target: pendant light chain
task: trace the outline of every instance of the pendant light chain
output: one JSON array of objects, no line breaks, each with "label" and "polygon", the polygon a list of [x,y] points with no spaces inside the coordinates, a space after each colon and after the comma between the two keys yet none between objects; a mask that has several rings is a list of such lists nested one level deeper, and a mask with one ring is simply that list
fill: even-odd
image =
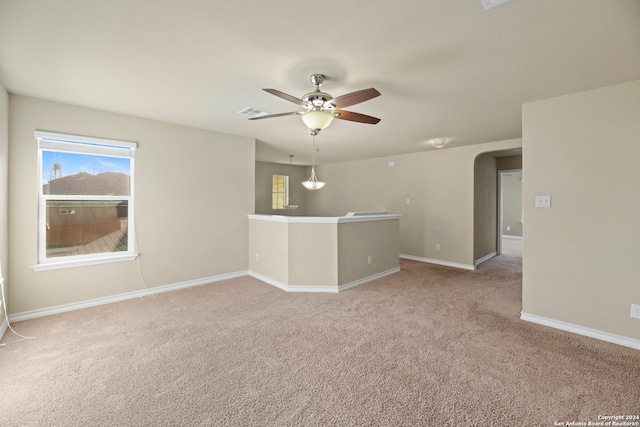
[{"label": "pendant light chain", "polygon": [[318,180],[316,175],[315,166],[315,153],[319,150],[316,137],[317,137],[317,133],[312,134],[313,140],[312,163],[312,167],[310,179],[302,183],[304,187],[310,190],[317,190],[323,187],[325,183]]},{"label": "pendant light chain", "polygon": [[312,166],[315,167],[315,154],[318,150],[319,152],[317,141],[317,134],[315,134],[311,137],[313,138],[312,142],[313,146],[312,155]]}]

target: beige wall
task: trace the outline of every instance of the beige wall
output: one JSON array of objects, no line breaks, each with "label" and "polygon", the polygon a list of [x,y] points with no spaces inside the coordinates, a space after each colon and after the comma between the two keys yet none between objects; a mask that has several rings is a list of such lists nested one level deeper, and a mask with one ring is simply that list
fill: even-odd
[{"label": "beige wall", "polygon": [[337,223],[291,223],[265,220],[251,219],[249,223],[250,237],[249,242],[249,268],[252,272],[262,275],[279,282],[283,285],[312,287],[317,286],[338,287],[338,256]]},{"label": "beige wall", "polygon": [[[628,83],[527,104],[523,106],[523,180],[524,229],[523,312],[634,339],[640,339],[640,319],[630,318],[630,304],[640,304],[640,277],[637,266],[639,257],[640,223],[640,80]],[[534,208],[535,195],[551,195],[551,208]]]},{"label": "beige wall", "polygon": [[[307,194],[307,215],[318,216],[340,216],[350,211],[381,210],[402,215],[400,222],[400,252],[406,255],[472,266],[474,261],[474,163],[477,156],[482,153],[521,147],[521,139],[510,140],[462,147],[454,147],[411,154],[318,166],[318,178],[328,184],[320,191]],[[395,161],[395,167],[388,167],[388,161]],[[441,251],[435,251],[435,244],[440,244]],[[411,204],[405,204],[408,197]]]},{"label": "beige wall", "polygon": [[[382,221],[343,223],[338,225],[338,271],[339,285],[345,285],[367,277],[394,269],[399,268],[399,220],[394,220]],[[368,256],[371,256],[371,264],[368,263]]]},{"label": "beige wall", "polygon": [[257,220],[249,220],[249,241],[248,260],[249,270],[285,284],[289,284],[289,241],[288,224],[284,222],[261,221]]},{"label": "beige wall", "polygon": [[518,155],[514,156],[498,157],[497,160],[497,166],[498,170],[511,170],[522,169],[522,155]]},{"label": "beige wall", "polygon": [[[301,166],[263,162],[256,162],[255,167],[255,213],[269,215],[300,216],[304,216],[306,212],[306,190],[300,183],[308,179],[306,166]],[[292,204],[300,206],[294,210],[272,209],[272,176],[275,174],[289,176]]]},{"label": "beige wall", "polygon": [[339,262],[338,243],[338,224],[333,223],[325,224],[303,224],[289,224],[289,265],[290,271],[289,284],[297,286],[339,286],[338,266]]},{"label": "beige wall", "polygon": [[[8,103],[9,95],[2,83],[0,81],[0,264],[2,268],[2,274],[5,280],[4,285],[5,296],[7,296],[9,283],[8,278],[8,181],[9,177],[8,170],[8,145],[9,108]],[[0,308],[0,326],[5,320],[5,308],[3,304]]]},{"label": "beige wall", "polygon": [[[254,210],[255,141],[251,139],[56,103],[10,94],[9,171],[9,244],[10,312],[15,313],[93,299],[151,287],[178,283],[247,270],[248,220],[246,215]],[[34,129],[138,142],[135,164],[135,198],[137,241],[140,257],[135,261],[35,272],[30,267],[36,263],[37,243],[37,144],[33,135]],[[140,280],[139,268],[145,283]]]},{"label": "beige wall", "polygon": [[478,260],[497,251],[497,162],[496,158],[489,154],[484,154],[477,157],[475,162],[474,179],[474,260]]},{"label": "beige wall", "polygon": [[[285,287],[291,290],[306,288],[334,288],[329,291],[338,291],[339,286],[346,285],[350,286],[365,279],[399,269],[399,225],[398,216],[392,219],[345,222],[337,222],[337,217],[330,220],[308,219],[298,222],[276,217],[265,217],[259,216],[249,219],[249,267],[251,272],[277,282],[276,286]],[[371,256],[371,264],[367,258]]]}]

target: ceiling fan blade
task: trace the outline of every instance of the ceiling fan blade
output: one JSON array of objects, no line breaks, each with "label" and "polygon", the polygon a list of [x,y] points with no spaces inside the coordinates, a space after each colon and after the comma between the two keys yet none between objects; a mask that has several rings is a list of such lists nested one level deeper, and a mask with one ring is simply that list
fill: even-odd
[{"label": "ceiling fan blade", "polygon": [[275,89],[262,89],[265,91],[276,96],[294,103],[298,105],[303,107],[307,107],[307,103],[298,98]]},{"label": "ceiling fan blade", "polygon": [[301,112],[287,112],[285,113],[271,114],[269,115],[253,117],[249,118],[249,120],[257,120],[271,118],[284,116],[293,115],[299,115],[303,113]]},{"label": "ceiling fan blade", "polygon": [[339,119],[357,122],[362,123],[373,124],[377,124],[381,119],[374,117],[358,113],[342,110],[336,110],[332,113],[337,114],[336,118]]},{"label": "ceiling fan blade", "polygon": [[381,95],[377,90],[373,88],[369,88],[346,94],[336,97],[328,101],[325,107],[333,106],[337,109],[357,104]]}]

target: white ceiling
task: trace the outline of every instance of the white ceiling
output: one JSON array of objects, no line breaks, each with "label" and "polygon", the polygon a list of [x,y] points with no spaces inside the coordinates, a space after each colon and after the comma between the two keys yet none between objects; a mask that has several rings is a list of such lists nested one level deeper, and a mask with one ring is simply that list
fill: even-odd
[{"label": "white ceiling", "polygon": [[521,137],[521,107],[523,103],[634,80],[640,78],[640,0],[514,0],[486,11],[481,0],[406,0],[395,2],[376,0],[326,1],[282,0],[269,1],[159,0],[0,0],[0,78],[8,92],[255,138],[258,160],[288,163],[290,154],[295,154],[294,163],[310,163],[312,140],[298,116],[251,121],[237,112],[249,106],[275,113],[299,110],[296,105],[260,90],[270,87],[298,97],[313,89],[308,75],[321,72],[328,77],[321,89],[335,96],[374,86],[382,96],[345,109],[381,118],[380,124],[372,125],[336,120],[320,134],[318,164],[430,150],[425,141],[439,137],[451,137],[450,147]]}]

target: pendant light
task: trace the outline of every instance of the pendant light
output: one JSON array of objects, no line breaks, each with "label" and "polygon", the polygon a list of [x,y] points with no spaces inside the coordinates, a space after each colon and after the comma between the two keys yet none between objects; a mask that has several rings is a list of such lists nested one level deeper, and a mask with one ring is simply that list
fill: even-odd
[{"label": "pendant light", "polygon": [[[298,208],[300,206],[292,204],[292,199],[290,187],[287,192],[288,194],[288,199],[287,204],[283,206],[284,208],[285,209],[290,210],[294,210]],[[289,155],[290,159],[290,172],[292,167],[292,162],[293,154]]]},{"label": "pendant light", "polygon": [[316,138],[317,136],[317,132],[312,133],[313,141],[312,169],[310,178],[306,181],[302,182],[302,185],[309,190],[318,190],[324,187],[325,183],[318,180],[316,175],[315,166],[315,152],[318,151]]}]

